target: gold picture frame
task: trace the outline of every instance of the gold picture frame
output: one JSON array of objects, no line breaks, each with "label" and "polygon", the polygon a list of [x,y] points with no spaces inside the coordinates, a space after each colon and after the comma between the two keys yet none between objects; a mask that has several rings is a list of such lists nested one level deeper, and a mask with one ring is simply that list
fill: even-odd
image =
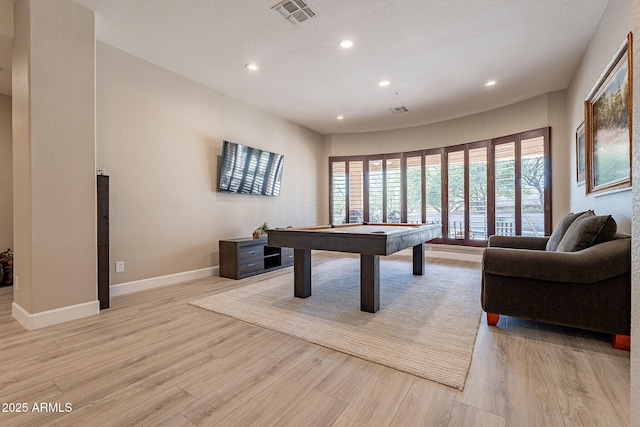
[{"label": "gold picture frame", "polygon": [[627,37],[589,94],[585,102],[586,195],[606,192],[631,186],[632,120],[632,32]]},{"label": "gold picture frame", "polygon": [[585,139],[585,124],[583,121],[579,126],[576,131],[576,176],[577,184],[581,185],[585,183],[586,169],[586,162]]}]

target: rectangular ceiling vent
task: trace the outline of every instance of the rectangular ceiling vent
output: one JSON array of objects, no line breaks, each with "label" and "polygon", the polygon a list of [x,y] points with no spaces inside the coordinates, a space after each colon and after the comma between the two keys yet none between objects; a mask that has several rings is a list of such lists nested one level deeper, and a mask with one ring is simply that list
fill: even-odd
[{"label": "rectangular ceiling vent", "polygon": [[394,114],[398,114],[405,113],[409,111],[406,106],[400,106],[402,107],[398,107],[390,108],[390,111]]},{"label": "rectangular ceiling vent", "polygon": [[272,7],[288,20],[290,22],[296,26],[316,16],[316,15],[302,0],[285,0],[280,3]]}]

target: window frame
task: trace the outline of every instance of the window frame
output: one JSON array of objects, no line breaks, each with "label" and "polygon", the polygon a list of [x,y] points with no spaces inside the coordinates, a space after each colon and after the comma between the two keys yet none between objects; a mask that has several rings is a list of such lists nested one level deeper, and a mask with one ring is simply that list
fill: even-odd
[{"label": "window frame", "polygon": [[[478,246],[486,246],[487,239],[470,239],[470,176],[469,151],[479,148],[486,148],[487,160],[486,194],[487,206],[487,236],[495,234],[496,214],[495,170],[496,164],[495,154],[497,146],[514,141],[515,175],[515,235],[522,235],[522,171],[521,142],[525,140],[543,137],[544,172],[544,192],[543,201],[544,235],[550,235],[552,225],[551,192],[552,188],[551,177],[551,137],[550,126],[496,138],[455,145],[404,152],[350,156],[329,156],[329,204],[330,220],[333,225],[333,162],[345,162],[346,193],[345,198],[346,221],[350,222],[350,186],[349,163],[355,161],[361,161],[363,166],[363,222],[370,222],[370,162],[378,160],[382,162],[382,222],[388,222],[387,202],[387,160],[400,159],[401,213],[401,222],[408,222],[408,173],[407,158],[421,157],[421,217],[424,224],[427,219],[427,184],[425,176],[426,166],[426,156],[439,155],[441,170],[441,209],[442,237],[432,242],[457,245]],[[463,151],[464,165],[464,239],[453,239],[449,237],[449,187],[448,182],[449,154]]]}]

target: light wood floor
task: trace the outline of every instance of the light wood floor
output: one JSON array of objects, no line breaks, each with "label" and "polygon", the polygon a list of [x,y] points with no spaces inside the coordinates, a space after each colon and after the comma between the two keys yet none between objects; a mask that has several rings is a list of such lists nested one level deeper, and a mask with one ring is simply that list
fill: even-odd
[{"label": "light wood floor", "polygon": [[[27,403],[27,413],[0,412],[0,426],[36,426],[47,425],[80,426],[114,425],[183,426],[251,426],[255,425],[320,426],[615,426],[629,426],[629,353],[611,349],[608,336],[503,317],[497,327],[488,327],[484,318],[480,324],[471,368],[463,393],[456,390],[188,305],[189,301],[277,275],[291,274],[291,268],[240,281],[216,277],[113,298],[111,308],[96,316],[35,331],[25,331],[11,316],[12,288],[0,288],[0,399],[2,410],[17,409],[8,404]],[[34,412],[33,404],[58,403],[61,411],[70,403],[71,412]],[[431,259],[427,261],[458,265],[478,265],[473,263]],[[332,257],[314,253],[314,262],[330,262]]]}]

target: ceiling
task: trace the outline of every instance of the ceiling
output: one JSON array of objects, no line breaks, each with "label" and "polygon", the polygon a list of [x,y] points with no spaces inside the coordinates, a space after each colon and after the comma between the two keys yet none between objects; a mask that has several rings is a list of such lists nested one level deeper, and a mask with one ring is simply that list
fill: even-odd
[{"label": "ceiling", "polygon": [[[227,95],[323,134],[374,131],[427,124],[493,109],[535,96],[567,87],[609,0],[378,0],[356,1],[332,0],[302,0],[316,13],[315,17],[295,26],[272,8],[279,0],[74,0],[96,12],[96,36],[99,40]],[[353,48],[342,49],[338,43],[345,38],[353,39]],[[389,109],[405,105],[409,112],[394,115]],[[253,61],[261,68],[253,73],[244,67]],[[391,82],[386,88],[377,86],[382,79]],[[3,41],[0,37],[0,55],[5,55]],[[490,79],[498,82],[493,87],[484,86]]]}]

